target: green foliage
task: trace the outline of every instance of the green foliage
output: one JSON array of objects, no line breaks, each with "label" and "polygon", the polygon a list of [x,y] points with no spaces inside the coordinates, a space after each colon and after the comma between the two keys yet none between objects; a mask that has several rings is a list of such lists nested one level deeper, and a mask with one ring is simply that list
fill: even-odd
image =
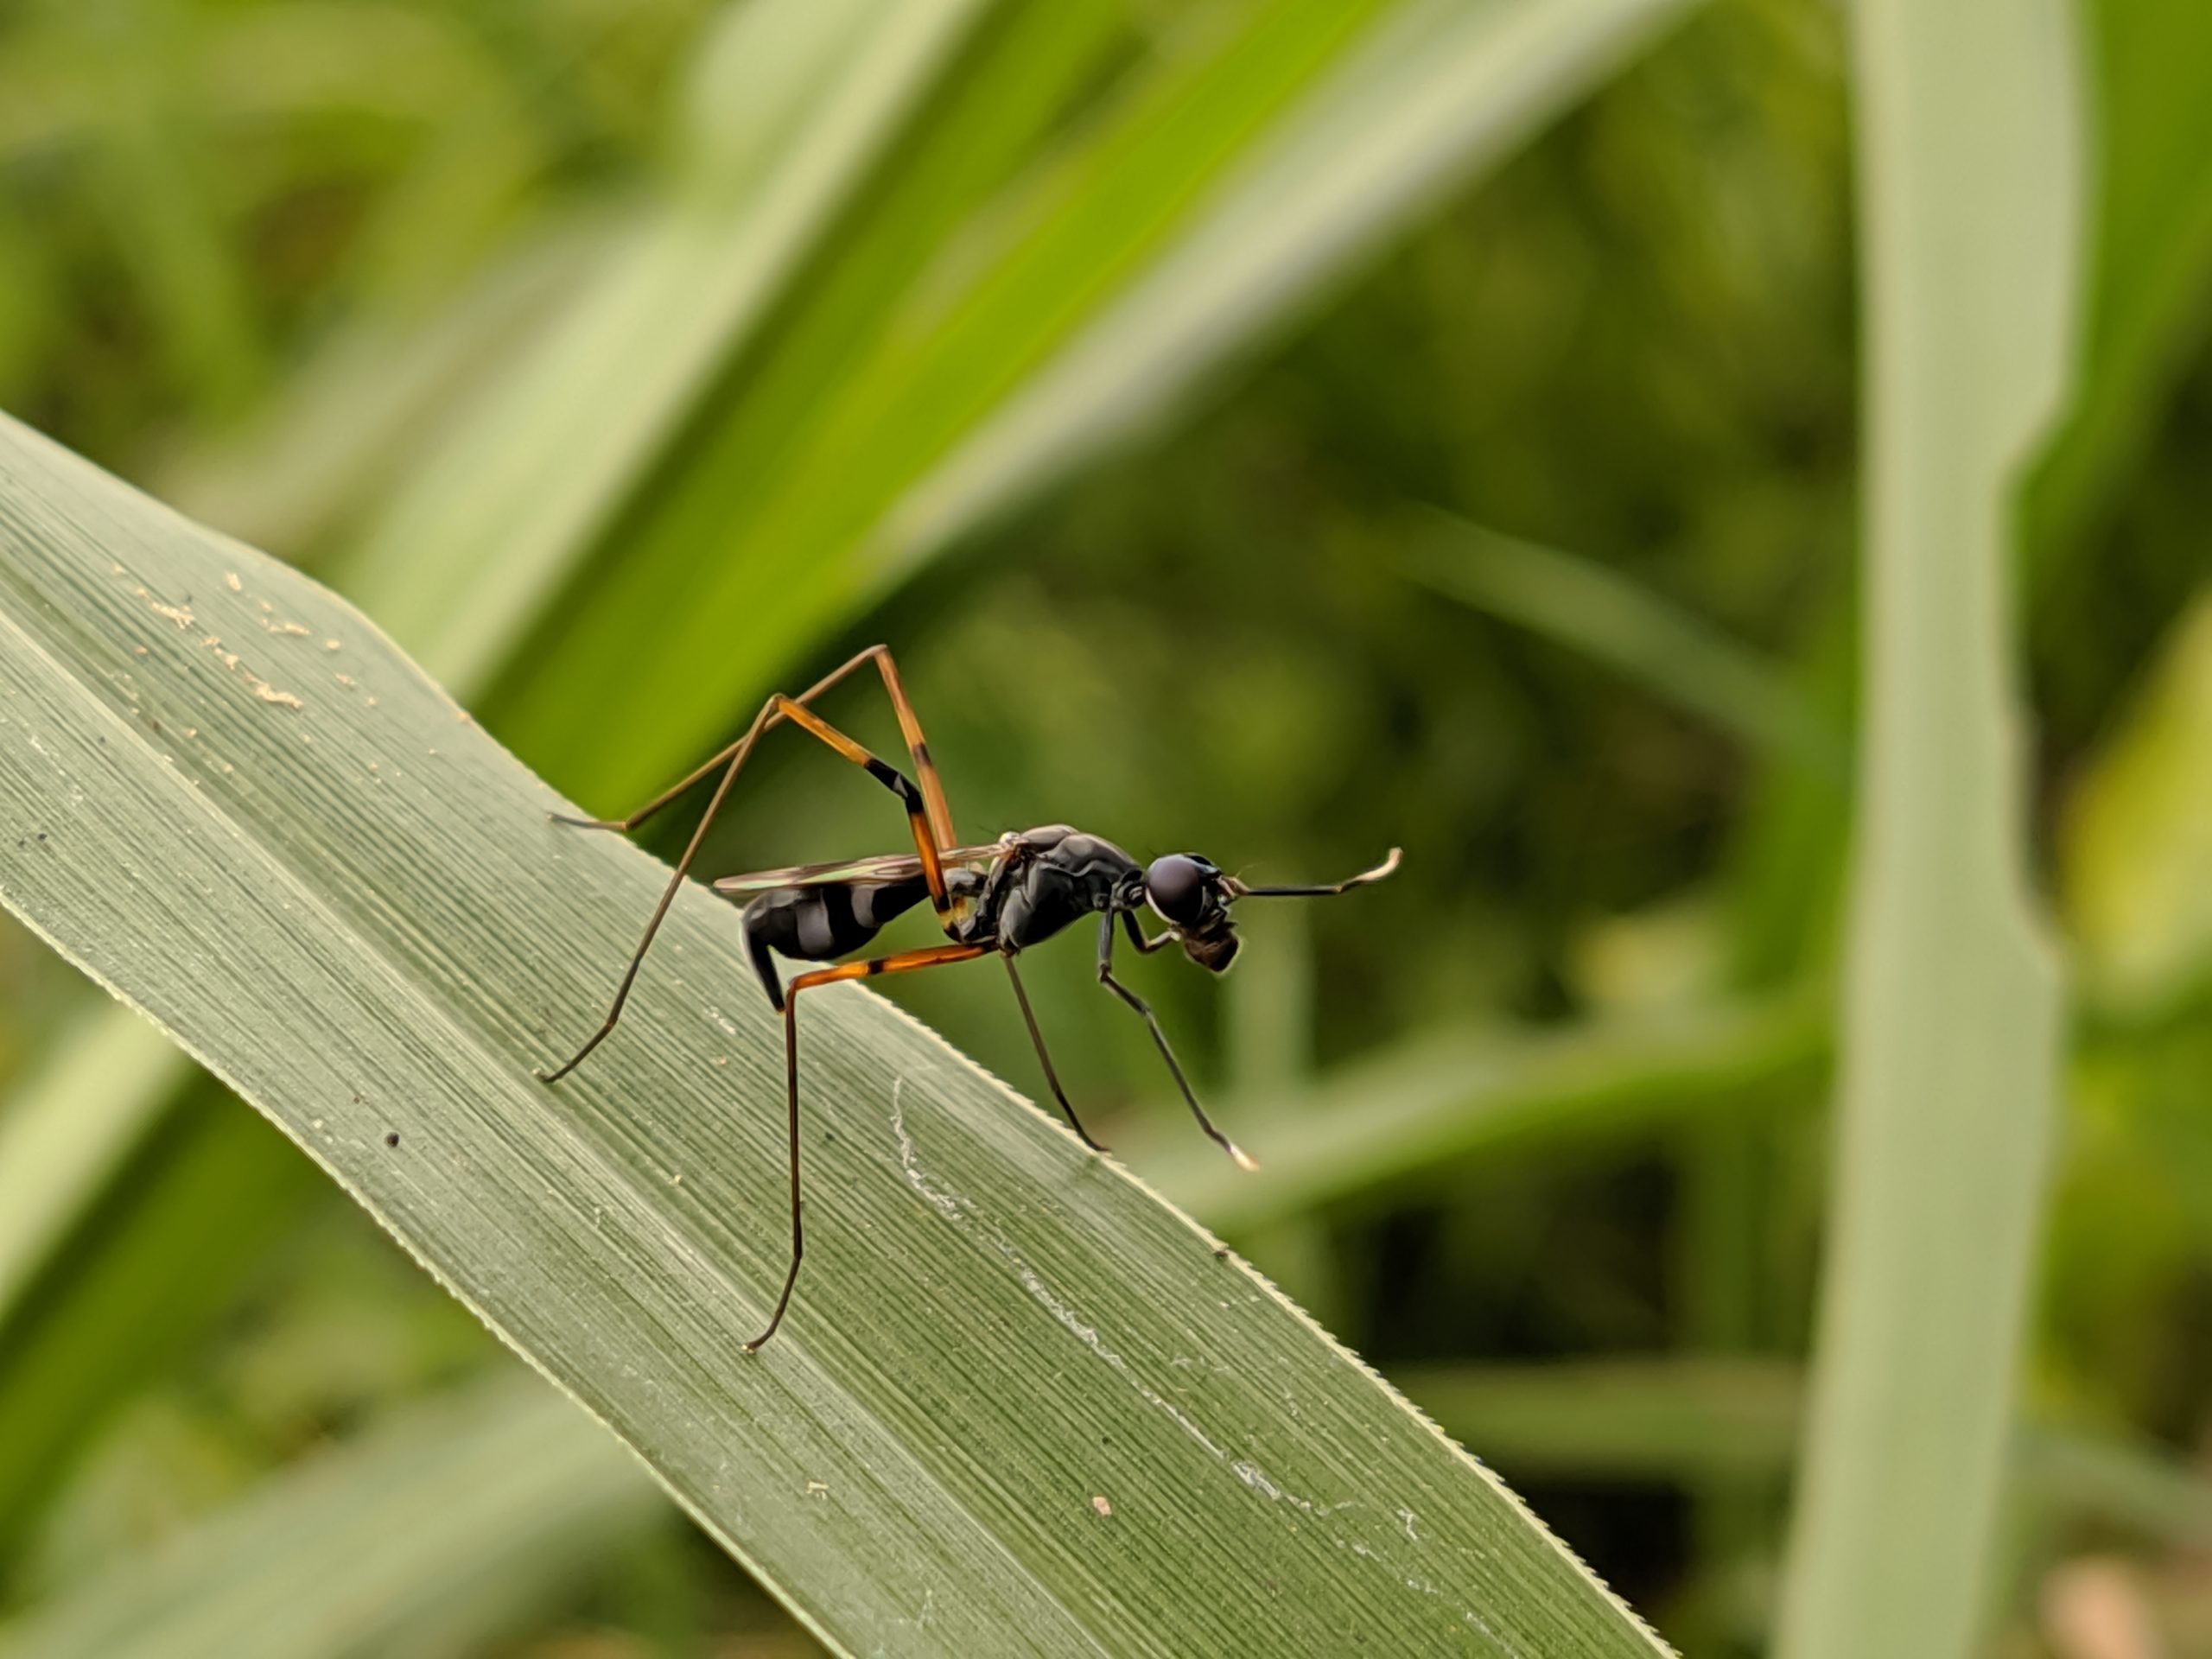
[{"label": "green foliage", "polygon": [[[2083,0],[2075,20],[2088,214],[2037,252],[1998,258],[2008,173],[2054,210],[2059,98],[2017,147],[1985,120],[1970,172],[1916,161],[1901,176],[1964,200],[1934,295],[1984,322],[2069,270],[2082,282],[2075,396],[1997,531],[2019,554],[2019,602],[1948,639],[1947,671],[2018,659],[2020,791],[1959,812],[1917,784],[1888,810],[2026,845],[2080,994],[2054,1137],[2027,1110],[1974,1120],[1947,1092],[1830,1192],[1826,1099],[1847,911],[1861,712],[1880,753],[1906,669],[1854,566],[1902,420],[1963,444],[1980,420],[1897,392],[1891,173],[1852,162],[1881,86],[1858,11],[1803,0],[1393,0],[1355,9],[1265,0],[918,0],[912,4],[130,0],[16,8],[0,37],[0,404],[204,520],[321,570],[569,796],[620,810],[748,717],[759,697],[879,637],[896,643],[966,832],[1070,818],[1147,853],[1192,846],[1259,876],[1334,876],[1403,842],[1405,871],[1352,902],[1255,915],[1238,973],[1219,988],[1171,962],[1133,964],[1210,1099],[1265,1166],[1239,1179],[1196,1142],[1147,1042],[1070,946],[1027,969],[1060,1067],[1103,1137],[1528,1487],[1539,1512],[1686,1651],[1763,1651],[1777,1608],[1786,1459],[1827,1238],[1863,1239],[1866,1191],[1920,1192],[1875,1311],[1955,1349],[1899,1343],[1886,1427],[1821,1432],[1849,1467],[1896,1472],[1908,1419],[1977,1424],[1956,1526],[1921,1561],[1955,1610],[1993,1528],[2006,1558],[1948,1644],[2052,1645],[2072,1553],[2124,1548],[2143,1619],[2191,1650],[2185,1540],[2203,1495],[2158,1449],[2201,1440],[2211,1221],[2197,715],[2211,263],[2200,7]],[[806,1641],[690,1522],[622,1504],[562,1535],[435,1527],[467,1497],[405,1448],[474,1443],[498,1351],[280,1136],[24,936],[0,935],[0,1421],[38,1431],[0,1435],[0,1614],[69,1620],[97,1647],[154,1628],[353,1632],[391,1651],[564,1651],[580,1625],[615,1652],[790,1652]],[[880,799],[801,744],[766,751],[705,853],[716,869],[895,847]],[[359,1548],[375,1518],[454,1546],[377,1558],[397,1627],[345,1602],[342,1574],[292,1602],[245,1569],[148,1578],[165,1546],[281,1535],[266,1573]],[[1038,1079],[1003,993],[949,972],[892,994],[1019,1088]],[[1925,392],[1978,406],[2050,365],[2052,330],[2016,321],[1997,371],[1962,367]],[[2003,1303],[2041,1262],[2018,1433],[2002,1436]],[[1959,1221],[2056,1148],[2049,1226]],[[732,1179],[769,1185],[773,1124],[748,1087]],[[1874,1551],[1828,1580],[1857,1609],[1908,1603]],[[1988,20],[1953,42],[1993,97],[2005,54]],[[1960,499],[1998,500],[1980,453],[1941,472]],[[715,1225],[764,1253],[775,1229],[749,1202]],[[1987,1287],[1986,1325],[1942,1313],[1952,1278]],[[888,725],[865,693],[831,712],[883,747]],[[604,939],[562,973],[611,974]]]}]

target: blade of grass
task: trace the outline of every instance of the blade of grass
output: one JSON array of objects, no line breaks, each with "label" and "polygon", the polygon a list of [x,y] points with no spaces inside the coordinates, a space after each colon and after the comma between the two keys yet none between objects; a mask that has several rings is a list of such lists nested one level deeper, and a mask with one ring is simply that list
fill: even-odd
[{"label": "blade of grass", "polygon": [[92,166],[114,238],[131,266],[171,377],[188,397],[211,410],[227,413],[241,405],[264,372],[258,321],[236,244],[222,220],[211,165],[168,69],[192,32],[189,12],[168,0],[123,0],[123,3],[92,16],[89,26],[101,35],[101,50],[86,55],[86,65],[100,67],[96,97],[105,118],[93,132]]},{"label": "blade of grass", "polygon": [[[612,792],[642,794],[714,738],[745,685],[727,661],[733,638],[749,658],[759,634],[810,635],[859,597],[852,551],[897,494],[959,441],[1170,243],[1210,188],[1282,112],[1306,93],[1385,1],[1269,0],[1219,10],[1207,28],[1167,31],[1160,52],[1114,86],[1107,111],[987,205],[899,296],[834,384],[808,389],[804,403],[768,430],[741,421],[713,435],[682,477],[670,480],[623,530],[623,550],[585,602],[567,607],[509,693],[489,709],[523,757],[559,772],[569,765],[578,735],[531,690],[554,675],[581,674],[602,684],[600,719],[630,732]],[[641,657],[634,620],[652,607],[660,645]]]},{"label": "blade of grass", "polygon": [[141,1137],[144,1119],[138,1103],[158,1097],[179,1076],[176,1050],[139,1020],[118,1024],[105,1009],[86,1009],[80,1023],[93,1028],[98,1041],[67,1033],[47,1065],[19,1089],[0,1122],[0,1308],[11,1305],[49,1260],[64,1230],[81,1211],[85,1195],[107,1185]]},{"label": "blade of grass", "polygon": [[2204,761],[2212,753],[2212,591],[2208,591],[2174,625],[2142,689],[2071,791],[2061,840],[2063,884],[2070,926],[2088,998],[2101,1014],[2155,1014],[2180,1007],[2212,971],[2212,771]]},{"label": "blade of grass", "polygon": [[619,1432],[690,1511],[823,1638],[846,1650],[1189,1653],[1326,1649],[1348,1628],[1459,1650],[1650,1654],[1659,1645],[1497,1484],[1266,1287],[1213,1255],[1198,1230],[875,997],[833,991],[808,1010],[808,1153],[816,1245],[792,1320],[761,1355],[741,1351],[783,1273],[779,1027],[751,1001],[718,1006],[745,971],[735,917],[696,886],[681,894],[623,1032],[571,1083],[550,1090],[530,1070],[588,1023],[665,872],[632,847],[545,823],[557,799],[506,757],[358,614],[294,572],[192,526],[19,428],[0,429],[0,821],[5,902],[253,1101],[496,1331]]},{"label": "blade of grass", "polygon": [[625,1448],[533,1376],[505,1374],[464,1394],[423,1402],[357,1443],[295,1467],[175,1538],[63,1591],[36,1612],[0,1629],[0,1655],[14,1659],[159,1659],[210,1654],[304,1659],[391,1647],[393,1651],[457,1651],[465,1639],[473,1649],[520,1609],[558,1602],[621,1541],[668,1514],[664,1498]]},{"label": "blade of grass", "polygon": [[172,1360],[199,1332],[211,1313],[211,1284],[224,1300],[295,1224],[313,1190],[297,1154],[212,1090],[202,1089],[158,1117],[100,1193],[105,1201],[67,1236],[68,1250],[33,1287],[0,1338],[0,1421],[38,1428],[0,1435],[0,1571],[20,1560],[15,1546],[79,1449],[84,1433],[149,1370]]},{"label": "blade of grass", "polygon": [[1424,513],[1402,557],[1407,573],[1432,588],[1568,646],[1613,669],[1630,682],[1736,735],[1749,745],[1823,773],[1840,776],[1846,768],[1843,736],[1816,715],[1781,671],[1721,632],[1592,560],[1516,538],[1440,513]]},{"label": "blade of grass", "polygon": [[340,525],[366,511],[406,468],[429,434],[444,435],[473,388],[495,378],[530,349],[557,312],[620,245],[626,222],[620,213],[588,213],[525,239],[426,318],[400,317],[394,308],[353,317],[323,342],[243,429],[226,429],[218,440],[200,435],[156,468],[155,487],[182,509],[244,539],[298,561],[313,556]]},{"label": "blade of grass", "polygon": [[696,130],[685,173],[658,213],[637,228],[605,276],[582,293],[542,348],[494,387],[484,413],[439,454],[339,574],[345,586],[446,674],[474,681],[502,662],[594,532],[671,442],[690,402],[758,321],[958,41],[986,9],[985,0],[922,0],[887,15],[869,0],[778,0],[735,10],[700,69]]},{"label": "blade of grass", "polygon": [[1213,192],[1202,215],[1073,340],[897,501],[869,540],[870,581],[881,581],[1162,416],[1306,311],[1376,252],[1386,238],[1509,156],[1690,9],[1696,0],[1411,0],[1368,32]]},{"label": "blade of grass", "polygon": [[[2202,67],[2212,53],[2212,11],[2161,0],[2091,0],[2082,9],[2088,70],[2098,80],[2097,229],[2093,289],[2078,397],[2063,433],[2031,480],[2025,511],[2031,579],[2045,604],[2062,607],[2075,581],[2096,579],[2080,567],[2090,544],[2081,531],[2157,427],[2158,416],[2212,318],[2207,277],[2212,274],[2212,178],[2202,161],[2212,149],[2212,101],[2202,97]],[[2080,574],[2051,569],[2063,563]]]},{"label": "blade of grass", "polygon": [[1882,1655],[1954,1659],[1975,1649],[1999,1516],[2004,1440],[2050,1151],[2060,997],[2056,961],[2027,899],[2020,747],[2006,628],[2012,491],[2031,448],[2058,406],[2069,349],[2082,149],[2067,9],[2056,0],[1927,9],[1905,0],[1870,0],[1854,13],[1868,372],[1868,592],[1858,847],[1841,1038],[1840,1135],[1814,1394],[1777,1649],[1787,1659]]},{"label": "blade of grass", "polygon": [[[1465,168],[1503,152],[1599,79],[1665,10],[1657,4],[1582,0],[1569,7],[1506,0],[1451,14],[1424,10],[1415,51],[1396,33],[1397,9],[1276,0],[1238,11],[1232,27],[1179,32],[1073,143],[976,213],[963,239],[860,338],[842,372],[708,437],[621,528],[620,555],[547,632],[531,666],[492,705],[524,757],[566,776],[580,736],[543,698],[518,705],[546,679],[576,675],[610,690],[601,716],[632,732],[609,797],[644,794],[713,740],[736,701],[765,689],[721,664],[734,645],[749,661],[776,635],[809,636],[912,568],[913,560],[1126,429],[1131,395],[1149,409],[1268,330]],[[652,615],[662,646],[640,658],[635,618]]]},{"label": "blade of grass", "polygon": [[[1788,1361],[1693,1358],[1572,1361],[1517,1366],[1429,1366],[1395,1371],[1392,1379],[1421,1407],[1480,1455],[1519,1475],[1554,1478],[1699,1480],[1719,1473],[1768,1476],[1778,1483],[1789,1475],[1804,1408],[1801,1368]],[[2193,1546],[2212,1538],[2212,1483],[2147,1444],[2048,1421],[2030,1421],[2010,1436],[2009,1466],[2024,1495],[2071,1519],[2104,1522],[2162,1543]]]},{"label": "blade of grass", "polygon": [[1758,1475],[1778,1480],[1787,1474],[1801,1419],[1802,1371],[1795,1363],[1765,1358],[1602,1358],[1518,1365],[1435,1365],[1394,1370],[1391,1377],[1421,1407],[1486,1460],[1526,1475],[1570,1478],[1696,1481],[1719,1475]]},{"label": "blade of grass", "polygon": [[1521,1038],[1453,1039],[1423,1043],[1334,1076],[1293,1108],[1259,1100],[1224,1108],[1247,1121],[1268,1122],[1264,1180],[1233,1179],[1177,1141],[1141,1147],[1137,1158],[1166,1194],[1218,1230],[1242,1233],[1329,1205],[1376,1199],[1384,1188],[1475,1154],[1579,1134],[1618,1134],[1710,1112],[1753,1096],[1813,1086],[1828,1046],[1826,997],[1801,994],[1766,1002]]}]

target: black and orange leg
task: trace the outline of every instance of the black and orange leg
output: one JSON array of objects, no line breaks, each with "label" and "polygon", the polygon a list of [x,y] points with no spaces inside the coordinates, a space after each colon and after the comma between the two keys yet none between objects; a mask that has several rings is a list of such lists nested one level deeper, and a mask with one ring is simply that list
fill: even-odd
[{"label": "black and orange leg", "polygon": [[1091,1137],[1081,1123],[1057,1075],[1011,953],[1001,952],[1002,957],[1048,1085],[1071,1128],[1087,1147],[1103,1154],[1107,1149]]},{"label": "black and orange leg", "polygon": [[1198,1102],[1151,1007],[1141,996],[1121,982],[1111,971],[1115,937],[1115,912],[1109,911],[1101,916],[1097,976],[1100,982],[1144,1018],[1157,1048],[1201,1129],[1244,1170],[1256,1169],[1256,1161],[1216,1127]]},{"label": "black and orange leg", "polygon": [[789,1183],[791,1237],[790,1267],[770,1319],[763,1332],[745,1344],[747,1352],[755,1351],[774,1334],[787,1308],[798,1272],[804,1248],[800,1164],[798,1055],[796,1015],[799,993],[820,985],[919,970],[925,968],[971,960],[985,953],[986,947],[976,945],[947,945],[921,949],[805,973],[795,977],[786,988],[784,1011],[786,1039],[789,1139]]},{"label": "black and orange leg", "polygon": [[[914,709],[906,692],[887,645],[877,645],[861,652],[788,702],[809,705],[868,662],[874,662],[896,715],[918,779],[932,838],[939,850],[957,845],[944,791]],[[705,779],[738,757],[763,728],[757,721],[754,728],[626,817],[620,819],[596,819],[551,813],[556,821],[580,827],[633,832]],[[771,727],[785,716],[772,713],[765,724]]]},{"label": "black and orange leg", "polygon": [[[779,695],[770,697],[744,735],[703,767],[625,820],[590,820],[553,815],[557,821],[582,827],[630,832],[719,765],[723,768],[721,779],[642,933],[601,1027],[560,1067],[537,1074],[550,1083],[566,1076],[614,1030],[649,949],[707,834],[758,740],[769,728],[788,719],[863,769],[898,796],[905,807],[932,904],[942,925],[951,932],[951,905],[945,887],[929,793],[855,741],[826,723],[799,699]],[[866,652],[805,693],[807,699],[817,696],[870,656]],[[906,719],[912,716],[901,691],[893,698]],[[895,671],[883,654],[887,684],[895,685]]]}]

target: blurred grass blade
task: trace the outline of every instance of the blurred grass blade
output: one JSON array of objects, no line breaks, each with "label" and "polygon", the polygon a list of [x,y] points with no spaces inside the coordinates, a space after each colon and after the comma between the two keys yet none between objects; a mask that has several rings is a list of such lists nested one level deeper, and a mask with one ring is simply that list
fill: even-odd
[{"label": "blurred grass blade", "polygon": [[[0,1433],[0,1568],[19,1560],[15,1547],[34,1523],[40,1504],[67,1472],[86,1430],[153,1372],[187,1349],[214,1308],[235,1302],[238,1286],[297,1224],[311,1173],[292,1147],[212,1089],[201,1089],[147,1124],[80,1226],[52,1235],[68,1247],[29,1287],[0,1338],[0,1424],[36,1424],[36,1431]],[[96,1109],[83,1093],[55,1093],[44,1100]],[[133,1095],[134,1103],[149,1098],[170,1108],[170,1096]]]},{"label": "blurred grass blade", "polygon": [[2076,583],[2099,579],[2084,524],[2154,435],[2171,394],[2212,323],[2212,100],[2204,97],[2203,67],[2212,60],[2212,8],[2161,0],[2087,0],[2082,7],[2088,70],[2096,79],[2098,122],[2095,266],[2079,395],[2064,429],[2031,481],[2026,524],[2039,578],[2063,559],[2070,579],[2042,585],[2051,603],[2063,605]]},{"label": "blurred grass blade", "polygon": [[1589,92],[1695,0],[1410,0],[1342,54],[1342,62],[1270,130],[1207,200],[1203,213],[1062,351],[895,505],[873,538],[874,581],[1013,504],[1141,425],[1271,337],[1402,227],[1477,172],[1497,163]]},{"label": "blurred grass blade", "polygon": [[664,1499],[623,1446],[534,1376],[504,1375],[465,1394],[419,1404],[359,1442],[292,1469],[159,1547],[59,1592],[36,1612],[0,1630],[0,1655],[9,1659],[176,1659],[201,1655],[305,1659],[367,1651],[448,1652],[491,1638],[515,1615],[572,1597],[579,1579],[624,1539],[667,1513]]},{"label": "blurred grass blade", "polygon": [[1840,1052],[1840,1124],[1814,1394],[1777,1650],[1786,1659],[1959,1659],[1977,1648],[1998,1516],[2004,1445],[2051,1146],[2059,1010],[2058,972],[2026,894],[2023,746],[2006,632],[2014,485],[2060,399],[2071,338],[2082,149],[2069,10],[2062,0],[1984,0],[1952,8],[1869,0],[1854,12],[1868,369],[1868,593],[1859,836]]},{"label": "blurred grass blade", "polygon": [[63,1035],[46,1066],[17,1089],[0,1124],[0,1310],[9,1306],[50,1259],[63,1233],[82,1211],[87,1194],[105,1187],[139,1140],[146,1117],[145,1103],[156,1100],[187,1071],[175,1049],[139,1020],[117,1020],[109,1007],[86,1007],[76,1029]]},{"label": "blurred grass blade", "polygon": [[765,0],[734,10],[701,67],[688,171],[656,215],[637,226],[609,269],[579,296],[539,351],[494,387],[489,405],[438,455],[342,570],[346,587],[444,677],[474,679],[501,661],[606,518],[660,457],[705,381],[724,365],[979,13],[985,0],[913,0],[887,12],[873,0]]},{"label": "blurred grass blade", "polygon": [[154,341],[179,390],[205,408],[226,413],[242,404],[263,373],[259,322],[237,244],[226,224],[215,160],[204,152],[196,124],[184,109],[170,68],[192,36],[188,14],[156,0],[123,0],[105,15],[92,14],[107,50],[82,58],[85,67],[99,66],[92,102],[101,113],[90,147],[98,194],[154,323]]},{"label": "blurred grass blade", "polygon": [[1744,1007],[1649,1018],[1527,1037],[1456,1038],[1418,1044],[1333,1076],[1295,1104],[1255,1102],[1224,1109],[1270,1125],[1264,1180],[1224,1179],[1214,1159],[1195,1158],[1179,1141],[1147,1146],[1135,1160],[1169,1197],[1218,1230],[1242,1233],[1327,1205],[1380,1198],[1389,1185],[1481,1153],[1579,1135],[1614,1135],[1726,1108],[1762,1091],[1812,1088],[1828,1051],[1827,997],[1800,994]]},{"label": "blurred grass blade", "polygon": [[[950,537],[1048,480],[1267,332],[1333,276],[1483,160],[1497,156],[1592,86],[1670,9],[1660,0],[1502,0],[1448,7],[1274,2],[1225,10],[1221,28],[1165,32],[1155,57],[1126,76],[1076,139],[986,203],[889,307],[853,318],[833,361],[795,385],[769,368],[621,528],[620,556],[547,632],[536,658],[492,706],[524,757],[566,777],[580,736],[535,690],[555,677],[581,677],[604,689],[598,717],[632,734],[608,795],[644,793],[713,740],[737,702],[766,690],[728,659],[756,660],[764,638],[813,634]],[[641,656],[638,619],[650,615],[660,645]]]},{"label": "blurred grass blade", "polygon": [[1393,1370],[1392,1378],[1421,1408],[1489,1462],[1525,1475],[1572,1478],[1693,1481],[1720,1473],[1785,1476],[1801,1419],[1802,1372],[1796,1363],[1783,1360],[1700,1357],[1612,1359],[1499,1365],[1439,1365]]},{"label": "blurred grass blade", "polygon": [[2206,592],[2175,625],[2139,695],[2073,788],[2061,843],[2068,916],[2088,993],[2103,1013],[2155,1011],[2177,1006],[2212,974],[2212,591]]},{"label": "blurred grass blade", "polygon": [[1326,1649],[1347,1627],[1384,1630],[1417,1649],[1634,1655],[1662,1649],[1507,1493],[1262,1284],[1215,1256],[1192,1225],[876,997],[837,990],[810,1011],[806,1073],[813,1252],[786,1332],[757,1357],[741,1352],[784,1268],[779,1024],[738,992],[747,970],[732,912],[695,886],[677,904],[624,1030],[571,1084],[549,1090],[530,1068],[589,1024],[664,870],[632,847],[546,823],[555,798],[498,749],[356,613],[291,570],[194,527],[18,427],[0,428],[0,798],[8,906],[262,1108],[487,1323],[626,1439],[699,1522],[840,1650],[1186,1653]]},{"label": "blurred grass blade", "polygon": [[[1718,1474],[1770,1476],[1778,1484],[1789,1475],[1802,1409],[1801,1372],[1795,1363],[1778,1360],[1688,1357],[1558,1362],[1521,1365],[1419,1367],[1393,1371],[1392,1379],[1422,1408],[1480,1455],[1516,1476],[1550,1478],[1700,1480]],[[2010,1469],[2024,1496],[2069,1518],[2119,1527],[2145,1538],[2182,1546],[2212,1541],[2212,1482],[2150,1446],[2057,1425],[2030,1422],[2012,1436]]]},{"label": "blurred grass blade", "polygon": [[1612,668],[1637,685],[1737,735],[1747,743],[1825,773],[1841,774],[1846,762],[1840,735],[1817,716],[1782,671],[1700,619],[1674,607],[1595,561],[1530,543],[1439,513],[1427,515],[1404,557],[1409,574],[1431,588],[1579,651]]},{"label": "blurred grass blade", "polygon": [[212,441],[204,435],[162,461],[155,480],[164,498],[213,525],[294,560],[307,558],[405,471],[419,448],[435,446],[475,388],[498,377],[537,344],[551,317],[605,264],[629,224],[619,214],[590,214],[531,238],[490,265],[440,308],[421,320],[380,311],[353,319],[322,343],[245,424]]}]

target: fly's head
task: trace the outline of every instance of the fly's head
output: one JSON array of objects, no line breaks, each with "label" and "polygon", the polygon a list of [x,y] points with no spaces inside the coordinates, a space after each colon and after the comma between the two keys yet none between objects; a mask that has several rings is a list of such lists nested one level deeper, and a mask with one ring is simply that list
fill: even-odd
[{"label": "fly's head", "polygon": [[1169,926],[1192,961],[1216,974],[1227,970],[1240,946],[1228,910],[1236,893],[1230,879],[1209,861],[1192,854],[1172,854],[1153,861],[1144,874],[1144,900]]}]

